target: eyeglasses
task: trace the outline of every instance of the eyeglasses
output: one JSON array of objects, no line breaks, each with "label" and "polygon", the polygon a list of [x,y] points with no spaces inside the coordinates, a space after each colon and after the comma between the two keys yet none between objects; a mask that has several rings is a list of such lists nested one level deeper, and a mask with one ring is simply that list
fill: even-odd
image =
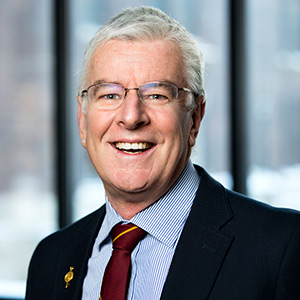
[{"label": "eyeglasses", "polygon": [[175,84],[168,82],[152,82],[146,83],[137,88],[126,88],[121,85],[111,83],[99,82],[101,83],[96,83],[90,86],[85,90],[81,92],[81,97],[86,97],[91,101],[96,104],[97,104],[100,109],[114,109],[119,107],[127,95],[128,91],[132,90],[136,90],[139,98],[145,105],[155,107],[159,106],[163,106],[169,103],[176,101],[178,98],[180,90],[191,93],[195,96],[198,95],[188,88],[178,88]]}]

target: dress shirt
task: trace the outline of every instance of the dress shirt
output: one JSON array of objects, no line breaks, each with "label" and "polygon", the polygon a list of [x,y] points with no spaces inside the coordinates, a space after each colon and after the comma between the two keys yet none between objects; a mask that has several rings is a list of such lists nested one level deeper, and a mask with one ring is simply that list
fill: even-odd
[{"label": "dress shirt", "polygon": [[131,255],[131,261],[132,265],[130,282],[128,292],[127,299],[133,299],[154,300],[160,298],[163,288],[171,263],[179,238],[189,213],[197,190],[200,183],[200,178],[194,167],[190,160],[176,182],[166,195],[150,206],[137,214],[129,221],[123,219],[112,207],[106,197],[106,214],[98,235],[95,241],[92,254],[88,262],[88,270],[83,285],[83,289],[82,300],[94,300],[99,299],[102,278],[107,264],[112,252],[112,242],[109,234],[113,226],[119,223],[132,223],[143,229],[148,233],[144,239],[136,246]]}]

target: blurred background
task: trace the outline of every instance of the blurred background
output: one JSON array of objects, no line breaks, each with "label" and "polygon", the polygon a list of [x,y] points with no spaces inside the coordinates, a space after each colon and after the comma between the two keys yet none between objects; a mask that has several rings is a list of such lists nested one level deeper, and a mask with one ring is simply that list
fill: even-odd
[{"label": "blurred background", "polygon": [[47,235],[87,214],[104,203],[103,187],[80,144],[76,116],[76,91],[85,47],[98,28],[112,16],[129,6],[148,5],[158,7],[182,23],[197,39],[206,61],[205,82],[207,94],[207,106],[206,113],[197,143],[193,153],[193,161],[203,166],[226,186],[272,205],[300,209],[300,1],[296,0],[147,0],[60,0],[0,0],[0,235],[0,299],[24,299],[27,270],[31,255],[38,242]]}]

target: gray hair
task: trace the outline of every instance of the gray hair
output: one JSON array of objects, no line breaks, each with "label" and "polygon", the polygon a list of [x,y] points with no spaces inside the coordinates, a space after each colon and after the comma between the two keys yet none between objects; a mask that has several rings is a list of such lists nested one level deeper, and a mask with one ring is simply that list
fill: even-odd
[{"label": "gray hair", "polygon": [[[136,8],[128,8],[116,16],[111,19],[99,29],[87,47],[85,54],[81,78],[79,83],[78,94],[88,86],[88,77],[91,59],[97,47],[112,39],[119,40],[137,41],[154,40],[166,40],[174,42],[179,46],[182,55],[185,68],[185,78],[190,89],[200,96],[205,96],[203,81],[204,63],[201,51],[198,47],[197,42],[189,32],[178,22],[157,8],[143,6]],[[192,109],[195,105],[194,97],[189,97],[188,107]]]}]

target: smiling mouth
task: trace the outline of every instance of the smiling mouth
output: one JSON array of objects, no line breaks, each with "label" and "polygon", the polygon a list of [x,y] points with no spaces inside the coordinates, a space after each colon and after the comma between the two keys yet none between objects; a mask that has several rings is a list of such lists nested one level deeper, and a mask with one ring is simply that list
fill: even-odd
[{"label": "smiling mouth", "polygon": [[115,142],[114,145],[117,150],[118,148],[118,150],[128,154],[139,154],[149,150],[150,149],[155,145],[153,143],[145,142],[134,143],[122,142]]}]

